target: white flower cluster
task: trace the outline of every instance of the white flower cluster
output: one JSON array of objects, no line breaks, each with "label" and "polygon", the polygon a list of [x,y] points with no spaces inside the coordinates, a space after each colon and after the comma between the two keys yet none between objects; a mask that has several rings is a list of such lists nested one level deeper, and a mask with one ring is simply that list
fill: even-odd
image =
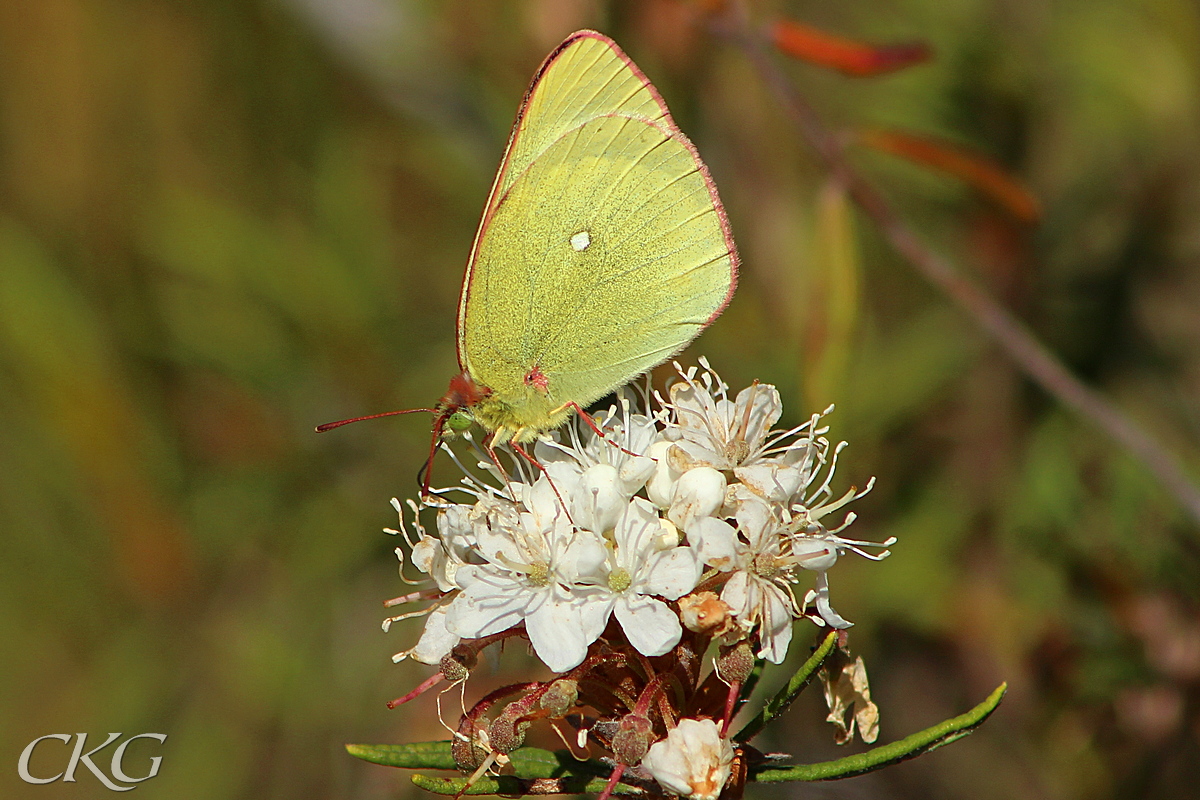
[{"label": "white flower cluster", "polygon": [[[550,669],[561,673],[578,666],[614,616],[629,644],[645,656],[663,655],[679,644],[684,624],[697,631],[695,615],[678,611],[704,593],[718,593],[725,624],[716,632],[726,644],[749,638],[759,656],[778,664],[784,660],[795,620],[812,604],[811,619],[838,629],[850,626],[830,605],[826,572],[847,549],[878,560],[860,548],[891,546],[847,539],[839,535],[855,517],[851,512],[832,530],[822,520],[871,488],[834,496],[829,486],[842,444],[831,448],[817,414],[799,428],[773,430],[783,410],[775,387],[757,382],[731,398],[719,378],[702,359],[700,368],[682,369],[665,397],[656,393],[651,414],[634,413],[627,398],[597,418],[603,438],[580,419],[535,444],[536,469],[515,456],[505,474],[485,456],[457,487],[437,491],[439,498],[455,492],[468,494],[475,502],[437,504],[437,536],[413,521],[412,562],[438,586],[402,599],[433,599],[417,646],[395,656],[437,665],[460,641],[492,636],[521,625],[535,652]],[[799,606],[791,590],[801,569],[816,572],[815,586]]]}]

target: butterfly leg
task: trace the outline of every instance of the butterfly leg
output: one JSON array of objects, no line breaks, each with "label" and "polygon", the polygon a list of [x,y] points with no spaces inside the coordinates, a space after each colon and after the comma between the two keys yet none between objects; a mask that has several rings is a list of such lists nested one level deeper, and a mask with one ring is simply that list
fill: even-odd
[{"label": "butterfly leg", "polygon": [[610,439],[596,423],[593,417],[573,401],[567,403],[555,410],[552,414],[557,413],[560,411],[570,409],[575,411],[583,422],[605,441],[627,455],[634,457],[639,457],[645,454],[632,452]]},{"label": "butterfly leg", "polygon": [[489,434],[484,441],[484,447],[492,464],[496,467],[509,495],[515,499],[515,495],[512,489],[512,482],[508,472],[504,467],[495,450],[495,443],[509,441],[510,445],[516,446],[507,438],[500,438],[508,436],[507,431],[502,428]]},{"label": "butterfly leg", "polygon": [[568,520],[574,525],[573,519],[571,519],[569,508],[555,483],[550,477],[544,466],[518,443],[514,441],[509,443],[513,450],[517,453],[535,468],[546,474],[547,479],[561,507],[566,515]]}]

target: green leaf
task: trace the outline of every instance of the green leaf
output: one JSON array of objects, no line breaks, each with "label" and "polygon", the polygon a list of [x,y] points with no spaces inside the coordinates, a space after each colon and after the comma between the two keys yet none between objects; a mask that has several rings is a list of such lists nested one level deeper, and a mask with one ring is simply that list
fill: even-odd
[{"label": "green leaf", "polygon": [[346,751],[352,755],[369,762],[386,766],[404,768],[442,769],[455,770],[457,767],[452,756],[449,741],[438,741],[393,745],[378,745],[346,744]]},{"label": "green leaf", "polygon": [[832,780],[860,775],[898,762],[916,757],[967,735],[986,720],[999,704],[1007,689],[1007,683],[1000,685],[986,700],[968,712],[895,742],[862,753],[831,761],[784,768],[770,768],[759,771],[752,775],[751,780],[757,782],[773,782]]},{"label": "green leaf", "polygon": [[783,713],[810,682],[817,671],[832,651],[838,636],[838,631],[831,630],[809,658],[793,675],[786,686],[781,689],[770,701],[766,703],[760,713],[748,723],[733,737],[735,741],[744,742],[758,734],[767,723]]}]

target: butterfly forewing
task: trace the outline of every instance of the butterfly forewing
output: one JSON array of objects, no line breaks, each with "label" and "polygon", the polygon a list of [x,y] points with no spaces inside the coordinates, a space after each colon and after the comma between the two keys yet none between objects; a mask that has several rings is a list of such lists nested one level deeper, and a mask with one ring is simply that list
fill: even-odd
[{"label": "butterfly forewing", "polygon": [[737,259],[725,216],[705,167],[649,82],[610,40],[591,31],[570,36],[543,64],[524,100],[477,236],[459,304],[459,363],[477,384],[487,387],[501,411],[490,423],[510,429],[544,430],[557,424],[547,413],[567,403],[588,404],[682,349],[722,310],[734,287]]}]

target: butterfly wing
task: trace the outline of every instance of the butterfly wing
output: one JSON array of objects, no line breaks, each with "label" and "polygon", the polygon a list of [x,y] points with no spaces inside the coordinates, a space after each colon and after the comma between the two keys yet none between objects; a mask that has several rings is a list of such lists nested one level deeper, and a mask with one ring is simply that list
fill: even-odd
[{"label": "butterfly wing", "polygon": [[610,39],[585,31],[568,38],[543,65],[526,96],[475,244],[460,303],[459,357],[465,371],[502,401],[511,418],[503,420],[504,427],[552,428],[547,412],[570,401],[585,406],[682,349],[722,310],[734,288],[737,259],[725,216],[708,173],[692,146],[674,124],[654,89]]}]

